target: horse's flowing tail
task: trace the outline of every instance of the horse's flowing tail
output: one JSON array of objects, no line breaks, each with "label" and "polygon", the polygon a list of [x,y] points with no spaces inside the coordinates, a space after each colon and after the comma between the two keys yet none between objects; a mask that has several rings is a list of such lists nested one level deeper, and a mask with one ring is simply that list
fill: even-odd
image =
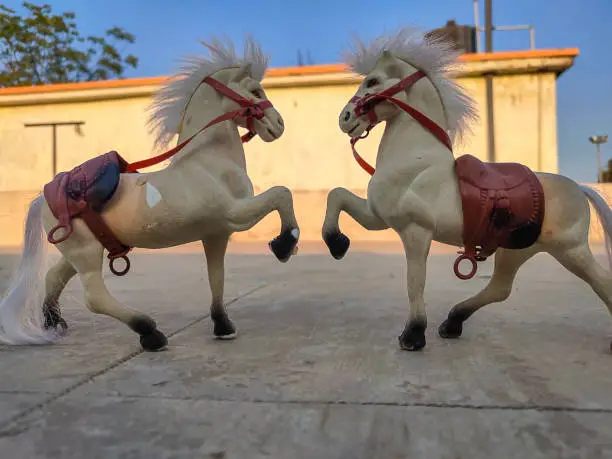
[{"label": "horse's flowing tail", "polygon": [[43,304],[45,292],[45,284],[47,243],[44,237],[43,216],[44,197],[41,195],[32,201],[28,212],[25,226],[24,247],[16,273],[10,283],[0,304],[0,343],[15,345],[38,344],[50,343],[57,340],[60,335],[52,329],[46,330],[44,326]]},{"label": "horse's flowing tail", "polygon": [[593,206],[598,215],[604,231],[604,237],[608,261],[611,272],[612,270],[612,211],[605,200],[603,198],[596,190],[585,185],[579,185],[589,201]]}]

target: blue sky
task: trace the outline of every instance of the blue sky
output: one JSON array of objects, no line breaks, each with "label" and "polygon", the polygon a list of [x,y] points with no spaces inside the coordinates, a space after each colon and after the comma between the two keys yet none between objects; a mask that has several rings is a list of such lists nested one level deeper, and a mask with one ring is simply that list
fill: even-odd
[{"label": "blue sky", "polygon": [[[473,24],[473,0],[230,0],[46,0],[56,12],[73,11],[82,34],[103,34],[104,30],[113,26],[123,27],[136,36],[136,43],[126,49],[140,58],[140,66],[125,75],[130,77],[166,75],[175,67],[177,58],[185,54],[199,53],[202,49],[196,40],[209,38],[213,34],[224,34],[240,42],[246,33],[253,33],[272,57],[271,66],[289,66],[297,64],[297,50],[309,51],[315,64],[339,62],[339,54],[353,33],[369,38],[407,24],[416,25],[427,30],[444,25],[449,18],[461,24]],[[596,178],[596,160],[594,146],[588,142],[588,136],[599,133],[612,134],[612,92],[610,88],[610,76],[612,72],[612,43],[609,19],[612,15],[612,0],[493,0],[495,25],[531,24],[535,26],[537,48],[579,47],[580,54],[573,67],[558,79],[558,140],[560,172],[576,180],[593,182]],[[494,33],[494,51],[528,49],[529,40],[527,31]],[[606,144],[601,148],[604,161],[612,157],[612,146]],[[4,5],[20,10],[21,0],[4,0]],[[481,0],[481,24],[484,16],[484,1]]]}]

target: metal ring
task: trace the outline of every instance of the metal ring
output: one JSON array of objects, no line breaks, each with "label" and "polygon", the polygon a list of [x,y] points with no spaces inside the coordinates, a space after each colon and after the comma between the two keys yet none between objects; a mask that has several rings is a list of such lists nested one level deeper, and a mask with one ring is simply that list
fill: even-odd
[{"label": "metal ring", "polygon": [[[454,272],[457,277],[462,280],[467,280],[473,278],[477,271],[477,263],[473,257],[464,254],[459,256],[456,260],[454,264]],[[462,274],[459,270],[459,263],[464,260],[469,260],[472,265],[471,271],[467,274]]]},{"label": "metal ring", "polygon": [[[122,256],[115,257],[110,259],[109,264],[110,271],[115,275],[118,276],[123,276],[129,272],[131,265],[129,258],[125,255],[120,255]],[[118,259],[122,259],[126,262],[126,266],[123,271],[117,271],[114,266],[114,262]]]},{"label": "metal ring", "polygon": [[364,139],[368,137],[370,131],[370,127],[368,127],[364,133],[359,137],[357,138],[361,139]]},{"label": "metal ring", "polygon": [[[54,227],[49,231],[47,240],[52,244],[56,244],[60,243],[64,241],[71,235],[73,230],[71,225],[67,225],[60,223]],[[60,229],[64,229],[67,233],[62,237],[56,240],[54,237],[55,233]]]}]

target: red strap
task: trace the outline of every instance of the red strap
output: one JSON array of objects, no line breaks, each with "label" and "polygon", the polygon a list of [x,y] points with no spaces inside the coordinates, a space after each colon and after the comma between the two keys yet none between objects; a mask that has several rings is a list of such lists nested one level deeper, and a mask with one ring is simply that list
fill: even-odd
[{"label": "red strap", "polygon": [[394,85],[379,93],[375,94],[368,94],[362,98],[360,98],[355,96],[349,101],[355,104],[355,115],[360,116],[366,114],[372,123],[376,123],[377,121],[374,111],[375,105],[384,100],[387,100],[399,92],[407,89],[422,78],[426,76],[422,71],[417,71]]},{"label": "red strap", "polygon": [[419,70],[387,89],[378,94],[379,96],[384,97],[392,96],[399,92],[408,88],[418,81],[426,76],[426,74]]},{"label": "red strap", "polygon": [[191,136],[173,148],[164,153],[154,157],[132,163],[127,166],[126,173],[137,171],[139,169],[149,167],[159,163],[173,156],[181,150],[196,137],[196,136],[209,127],[220,122],[234,118],[237,112],[243,111],[239,109],[220,116],[214,119]]},{"label": "red strap", "polygon": [[374,175],[376,169],[367,162],[367,161],[362,158],[356,150],[355,147],[356,142],[361,139],[367,137],[369,134],[369,129],[365,136],[353,138],[350,141],[351,146],[354,157],[356,161],[365,171],[371,175]]},{"label": "red strap", "polygon": [[389,100],[396,104],[405,111],[436,137],[452,152],[452,143],[447,132],[436,123],[424,114],[405,103],[397,99],[389,98]]},{"label": "red strap", "polygon": [[206,77],[203,81],[213,87],[216,91],[238,103],[242,108],[224,114],[214,119],[191,136],[170,150],[154,157],[132,163],[127,166],[125,172],[128,173],[135,172],[142,168],[146,168],[159,163],[170,158],[180,151],[198,135],[210,126],[232,119],[243,117],[247,117],[247,126],[249,131],[240,138],[243,143],[250,141],[256,135],[252,128],[253,118],[261,119],[263,116],[263,110],[272,107],[272,103],[267,100],[257,104],[243,97],[225,85],[210,77]]},{"label": "red strap", "polygon": [[202,80],[214,89],[221,94],[233,100],[243,107],[247,107],[253,105],[253,102],[245,98],[222,83],[216,80],[211,77],[207,77]]}]

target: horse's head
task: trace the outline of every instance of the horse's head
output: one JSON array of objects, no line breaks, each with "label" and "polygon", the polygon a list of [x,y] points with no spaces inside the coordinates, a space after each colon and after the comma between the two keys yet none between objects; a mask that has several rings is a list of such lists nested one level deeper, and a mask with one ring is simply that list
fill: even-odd
[{"label": "horse's head", "polygon": [[209,51],[209,56],[199,56],[183,59],[184,65],[180,68],[176,75],[158,90],[150,107],[151,111],[149,123],[156,132],[158,145],[166,144],[178,133],[180,141],[195,135],[211,126],[222,123],[229,127],[231,122],[236,126],[247,128],[250,132],[243,136],[243,142],[258,134],[267,143],[279,138],[284,133],[284,124],[281,116],[269,100],[261,84],[269,59],[263,52],[259,44],[249,37],[245,43],[243,57],[237,54],[233,44],[229,41],[224,43],[214,38],[208,43],[202,43]]},{"label": "horse's head", "polygon": [[[272,105],[259,79],[253,76],[253,64],[250,62],[240,67],[225,70],[226,86],[242,98],[250,101],[252,105],[244,107],[244,111],[249,117],[241,116],[234,119],[235,123],[241,127],[248,129],[258,135],[264,142],[271,142],[281,137],[284,131],[284,122],[280,114]],[[227,113],[241,108],[241,103],[229,95],[221,94],[223,111]]]},{"label": "horse's head", "polygon": [[[381,53],[373,69],[366,75],[355,94],[341,111],[339,118],[340,129],[352,138],[361,136],[367,129],[380,122],[389,120],[397,115],[400,109],[397,105],[384,97],[387,93],[395,99],[408,103],[408,91],[399,89],[394,94],[390,94],[406,75],[412,74],[418,71],[415,67],[396,57],[386,50]],[[420,97],[413,92],[422,92],[426,89],[421,86],[408,88],[412,97]]]},{"label": "horse's head", "polygon": [[457,65],[456,59],[458,55],[448,44],[435,39],[427,40],[415,28],[403,28],[390,37],[379,37],[367,46],[358,41],[356,51],[346,53],[347,64],[356,72],[365,76],[355,94],[342,110],[339,116],[340,129],[354,139],[361,136],[379,122],[389,121],[403,113],[414,118],[414,111],[418,111],[425,115],[442,129],[450,134],[451,139],[467,127],[467,121],[475,119],[476,115],[473,101],[447,74],[451,67]]}]

